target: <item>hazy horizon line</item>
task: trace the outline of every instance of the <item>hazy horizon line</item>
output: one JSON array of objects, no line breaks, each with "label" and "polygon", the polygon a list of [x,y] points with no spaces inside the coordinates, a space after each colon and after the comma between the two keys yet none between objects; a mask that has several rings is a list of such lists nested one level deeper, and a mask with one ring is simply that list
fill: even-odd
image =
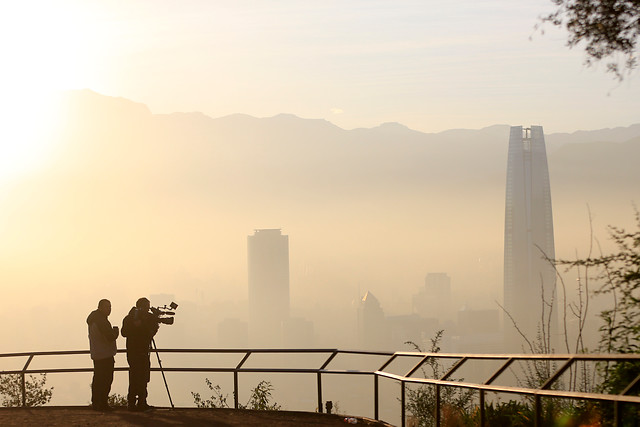
[{"label": "hazy horizon line", "polygon": [[[289,116],[300,120],[313,121],[320,121],[328,123],[343,131],[349,131],[372,130],[387,126],[396,126],[404,128],[408,131],[414,132],[426,135],[435,135],[455,131],[480,131],[494,127],[529,126],[535,125],[545,127],[543,123],[518,123],[514,124],[502,123],[496,123],[479,128],[463,127],[456,127],[434,132],[427,132],[411,128],[403,123],[393,121],[383,122],[373,127],[357,127],[348,129],[344,128],[325,118],[313,118],[303,117],[293,113],[287,112],[283,112],[270,116],[265,116],[261,117],[241,112],[232,113],[215,117],[205,112],[196,110],[190,111],[154,112],[146,103],[128,98],[123,96],[104,94],[90,88],[84,88],[80,89],[66,89],[58,91],[61,93],[72,93],[89,92],[96,95],[109,98],[125,100],[125,101],[143,106],[148,110],[151,115],[162,116],[177,115],[181,114],[188,115],[202,115],[208,119],[215,120],[223,119],[238,116],[243,116],[258,120],[272,119],[283,116]],[[578,129],[570,131],[545,131],[545,136],[554,135],[571,135],[580,132],[590,132],[629,128],[635,126],[640,126],[640,121],[633,123],[613,127],[609,127],[590,129]]]}]

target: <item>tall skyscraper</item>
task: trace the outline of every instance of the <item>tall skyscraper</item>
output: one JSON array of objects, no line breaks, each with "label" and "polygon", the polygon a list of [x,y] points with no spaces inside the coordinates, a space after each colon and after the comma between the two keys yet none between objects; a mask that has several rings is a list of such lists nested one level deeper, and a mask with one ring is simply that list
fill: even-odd
[{"label": "tall skyscraper", "polygon": [[[504,258],[504,307],[522,332],[533,342],[537,339],[543,325],[551,325],[551,335],[556,334],[557,303],[555,303],[555,271],[546,258],[555,259],[552,211],[549,177],[543,129],[540,125],[529,128],[515,126],[510,128],[506,190]],[[516,351],[520,350],[523,342],[513,325],[512,321],[505,315],[504,325],[507,348]],[[543,305],[543,298],[547,305],[554,302],[554,306]]]},{"label": "tall skyscraper", "polygon": [[289,258],[288,235],[282,235],[280,229],[258,229],[247,239],[248,253],[248,288],[249,310],[249,338],[251,346],[272,347],[282,347],[282,330],[283,322],[289,318],[290,301],[289,294]]}]

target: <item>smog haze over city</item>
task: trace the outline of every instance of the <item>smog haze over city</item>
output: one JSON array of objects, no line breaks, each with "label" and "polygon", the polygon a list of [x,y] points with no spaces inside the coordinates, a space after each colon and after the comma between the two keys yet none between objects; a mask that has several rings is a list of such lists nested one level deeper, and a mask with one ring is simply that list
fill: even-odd
[{"label": "smog haze over city", "polygon": [[502,317],[506,169],[510,126],[543,125],[549,166],[556,257],[568,259],[588,255],[591,229],[605,252],[609,247],[606,225],[632,228],[640,181],[640,77],[636,71],[619,83],[600,66],[585,67],[583,50],[566,47],[567,33],[552,27],[537,28],[540,16],[551,11],[551,1],[265,1],[66,1],[16,2],[1,5],[0,28],[4,59],[0,77],[0,284],[3,292],[0,335],[4,352],[87,349],[86,317],[102,297],[112,301],[111,323],[118,325],[140,295],[150,297],[152,305],[180,304],[174,326],[160,328],[158,346],[204,348],[230,345],[220,340],[220,323],[227,320],[249,321],[247,239],[255,230],[278,229],[288,237],[290,316],[309,323],[312,336],[288,346],[359,348],[358,310],[367,292],[375,296],[386,316],[411,315],[428,273],[446,273],[451,282],[451,312],[435,327],[454,333],[457,310],[494,310]]}]

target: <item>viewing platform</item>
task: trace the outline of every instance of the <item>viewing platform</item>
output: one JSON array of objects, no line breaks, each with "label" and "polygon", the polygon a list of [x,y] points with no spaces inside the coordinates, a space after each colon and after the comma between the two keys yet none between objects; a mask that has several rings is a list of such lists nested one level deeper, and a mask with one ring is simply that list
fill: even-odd
[{"label": "viewing platform", "polygon": [[[345,415],[326,414],[294,411],[264,411],[235,409],[159,408],[146,413],[130,412],[125,408],[118,408],[110,412],[97,412],[88,407],[53,407],[46,406],[29,408],[0,408],[0,425],[5,426],[91,426],[98,425],[104,427],[151,426],[155,427],[170,426],[270,426],[278,427],[297,426],[342,426],[349,425],[345,420]],[[356,416],[356,425],[367,426],[392,426],[384,422]]]},{"label": "viewing platform", "polygon": [[[511,405],[528,412],[527,419],[537,426],[548,425],[547,418],[555,416],[553,410],[561,400],[573,407],[578,403],[588,410],[590,401],[600,405],[594,416],[612,421],[614,426],[623,425],[625,419],[640,414],[640,398],[636,390],[640,383],[640,354],[458,354],[423,352],[384,352],[330,349],[153,349],[159,366],[150,368],[157,388],[164,385],[170,405],[145,413],[129,412],[123,408],[108,412],[97,412],[86,406],[77,406],[79,385],[84,383],[93,370],[88,364],[89,350],[12,353],[0,354],[0,361],[14,365],[12,369],[0,371],[0,376],[13,375],[16,382],[13,394],[15,408],[0,408],[0,425],[42,425],[65,426],[72,425],[131,426],[212,425],[231,426],[346,425],[345,418],[355,418],[355,425],[414,425],[416,416],[431,417],[435,425],[442,425],[452,411],[465,410],[478,426],[490,425],[497,409],[509,409]],[[289,382],[282,390],[289,392],[289,400],[275,400],[290,405],[284,409],[307,410],[247,410],[244,403],[251,387],[259,379],[277,380],[288,376]],[[54,391],[61,398],[74,398],[72,406],[65,406],[60,399],[55,406],[32,406],[28,404],[29,392],[27,377],[36,374],[49,374],[61,379],[76,375],[86,375],[86,379],[72,384],[62,380]],[[600,389],[592,382],[583,387],[584,373],[595,380],[600,366],[620,366],[629,368],[629,378],[622,390],[611,393]],[[198,395],[192,391],[208,375],[227,383],[228,394],[214,396],[216,388],[208,387],[214,394],[203,406],[189,399]],[[165,375],[170,375],[171,386],[181,390],[177,403],[172,399]],[[466,410],[450,396],[467,392]],[[116,363],[115,373],[125,373],[129,368]],[[213,357],[227,357],[226,364]],[[427,410],[417,415],[413,409],[419,412],[425,404]],[[160,363],[160,353],[165,361],[164,368]]]}]

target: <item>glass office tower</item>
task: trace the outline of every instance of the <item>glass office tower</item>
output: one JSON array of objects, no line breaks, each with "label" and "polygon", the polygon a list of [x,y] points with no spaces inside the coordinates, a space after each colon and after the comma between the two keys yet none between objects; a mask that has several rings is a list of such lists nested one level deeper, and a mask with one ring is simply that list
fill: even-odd
[{"label": "glass office tower", "polygon": [[504,258],[504,307],[509,316],[505,315],[504,322],[506,345],[510,351],[520,351],[525,342],[512,324],[514,320],[522,332],[532,343],[539,337],[552,336],[551,345],[557,332],[557,307],[555,286],[556,282],[555,270],[549,260],[555,258],[554,239],[550,185],[543,130],[542,126],[532,126],[528,128],[515,126],[510,128],[506,190]]}]

